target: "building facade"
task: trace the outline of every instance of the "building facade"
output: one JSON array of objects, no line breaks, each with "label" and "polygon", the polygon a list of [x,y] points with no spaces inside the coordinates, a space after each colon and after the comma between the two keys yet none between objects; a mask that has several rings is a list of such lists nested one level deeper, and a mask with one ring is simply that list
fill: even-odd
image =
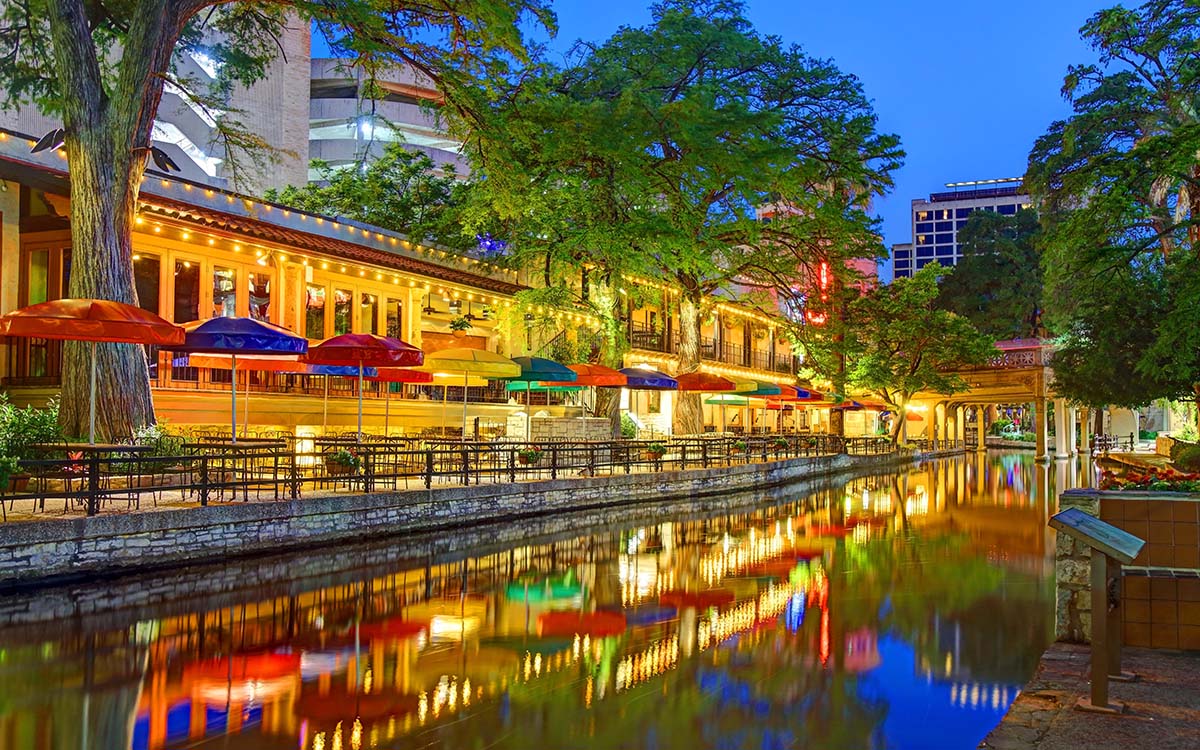
[{"label": "building facade", "polygon": [[1020,209],[1030,207],[1030,196],[1023,192],[1019,179],[1013,178],[946,184],[952,191],[933,193],[926,199],[913,199],[911,209],[912,243],[893,245],[894,277],[908,277],[935,260],[943,266],[955,266],[962,256],[958,235],[973,211],[991,211],[1006,215],[1013,215]]}]

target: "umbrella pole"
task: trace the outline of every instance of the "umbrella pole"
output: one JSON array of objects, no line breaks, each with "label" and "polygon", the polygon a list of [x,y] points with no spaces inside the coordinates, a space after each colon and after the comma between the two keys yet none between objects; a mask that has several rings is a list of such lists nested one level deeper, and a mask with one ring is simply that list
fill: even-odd
[{"label": "umbrella pole", "polygon": [[247,385],[244,391],[243,406],[243,410],[242,433],[244,439],[247,435],[248,431],[250,401],[250,393],[249,389],[250,383],[250,371],[246,371]]},{"label": "umbrella pole", "polygon": [[95,413],[96,409],[95,405],[96,393],[97,368],[96,355],[96,341],[91,341],[90,346],[91,351],[90,376],[89,419],[89,445],[95,445]]},{"label": "umbrella pole", "polygon": [[467,393],[469,377],[469,373],[464,371],[463,414],[462,438],[465,442],[467,434]]},{"label": "umbrella pole", "polygon": [[531,431],[531,414],[530,391],[530,381],[526,380],[525,382],[526,390],[526,402],[525,406],[526,418],[526,430],[525,441],[530,442],[532,438]]},{"label": "umbrella pole", "polygon": [[361,442],[362,438],[363,424],[363,363],[361,358],[358,363],[358,424],[356,441]]},{"label": "umbrella pole", "polygon": [[327,432],[327,413],[329,389],[329,376],[327,373],[324,377],[323,417],[322,428],[322,435],[324,436]]},{"label": "umbrella pole", "polygon": [[388,436],[389,430],[390,404],[390,383],[384,383],[385,410],[384,438]]},{"label": "umbrella pole", "polygon": [[447,412],[448,390],[448,384],[443,384],[443,402],[441,426],[442,433],[442,437],[446,436],[445,430],[447,426]]},{"label": "umbrella pole", "polygon": [[237,440],[237,404],[236,395],[237,365],[236,354],[231,354],[231,442],[236,444]]}]

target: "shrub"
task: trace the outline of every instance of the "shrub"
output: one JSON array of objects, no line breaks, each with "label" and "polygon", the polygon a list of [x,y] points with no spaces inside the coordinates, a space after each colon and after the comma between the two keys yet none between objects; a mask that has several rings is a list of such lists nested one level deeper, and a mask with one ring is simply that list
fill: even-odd
[{"label": "shrub", "polygon": [[136,443],[142,446],[149,446],[150,450],[143,454],[152,457],[167,457],[182,456],[185,443],[183,437],[169,433],[165,421],[146,426],[135,430],[133,436]]},{"label": "shrub", "polygon": [[1172,453],[1172,464],[1179,470],[1185,472],[1200,472],[1200,445],[1188,444],[1184,444],[1180,450],[1176,451],[1173,446]]},{"label": "shrub", "polygon": [[1196,447],[1196,443],[1185,442],[1177,438],[1173,438],[1170,449],[1169,457],[1173,463],[1177,462],[1182,452],[1187,449],[1192,447]]},{"label": "shrub", "polygon": [[652,454],[659,456],[665,455],[667,451],[666,445],[660,442],[653,442],[646,445],[643,449],[645,453]]},{"label": "shrub", "polygon": [[637,434],[637,427],[631,416],[626,412],[621,412],[620,432],[622,438],[631,439],[636,438]]},{"label": "shrub", "polygon": [[1156,439],[1159,433],[1157,431],[1139,430],[1139,440],[1145,441],[1154,440]]},{"label": "shrub", "polygon": [[990,434],[997,436],[1009,431],[1013,424],[1012,420],[1004,417],[998,417],[991,425],[990,430]]},{"label": "shrub", "polygon": [[536,464],[541,458],[543,452],[540,448],[532,447],[517,451],[517,455],[524,464]]},{"label": "shrub", "polygon": [[33,444],[61,442],[64,438],[62,428],[58,423],[59,403],[57,398],[52,399],[46,408],[38,409],[30,406],[20,410],[9,402],[6,394],[0,394],[0,455],[25,460],[33,458]]}]

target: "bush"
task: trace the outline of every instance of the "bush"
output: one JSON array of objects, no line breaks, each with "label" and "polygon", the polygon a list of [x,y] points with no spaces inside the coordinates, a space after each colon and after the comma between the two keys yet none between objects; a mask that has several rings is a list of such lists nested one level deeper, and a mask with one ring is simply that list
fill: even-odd
[{"label": "bush", "polygon": [[1013,424],[1012,420],[1004,417],[999,417],[991,425],[990,430],[990,434],[997,436],[1009,431]]},{"label": "bush", "polygon": [[1176,446],[1182,445],[1182,448],[1176,451],[1174,445],[1172,449],[1172,462],[1176,469],[1185,472],[1200,472],[1200,445],[1176,443]]},{"label": "bush", "polygon": [[31,446],[35,444],[60,442],[64,440],[62,428],[58,423],[59,407],[58,398],[52,399],[45,409],[37,409],[31,406],[24,409],[18,409],[9,402],[6,394],[0,394],[0,455],[22,460],[28,460],[34,457]]},{"label": "bush", "polygon": [[622,438],[631,439],[636,438],[637,434],[637,427],[631,416],[626,412],[621,412],[621,419],[620,430]]},{"label": "bush", "polygon": [[183,437],[169,433],[164,420],[160,423],[145,426],[134,431],[134,440],[138,445],[151,447],[149,451],[142,455],[153,457],[173,457],[182,455],[185,443]]},{"label": "bush", "polygon": [[1178,462],[1179,458],[1183,451],[1189,448],[1197,447],[1195,443],[1185,442],[1177,438],[1173,438],[1170,449],[1169,457],[1173,464],[1174,463]]},{"label": "bush", "polygon": [[1155,440],[1159,434],[1158,431],[1139,430],[1139,440],[1145,441]]}]

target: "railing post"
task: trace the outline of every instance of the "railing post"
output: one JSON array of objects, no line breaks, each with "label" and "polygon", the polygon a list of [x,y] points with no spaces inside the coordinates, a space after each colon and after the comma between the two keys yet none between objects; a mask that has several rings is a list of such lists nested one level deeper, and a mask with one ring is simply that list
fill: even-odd
[{"label": "railing post", "polygon": [[702,465],[705,469],[709,467],[708,444],[707,439],[701,442],[701,457]]},{"label": "railing post", "polygon": [[679,467],[682,471],[687,468],[687,451],[688,445],[687,441],[683,441],[680,445],[680,463]]},{"label": "railing post", "polygon": [[208,455],[201,452],[200,459],[200,481],[201,485],[200,496],[200,502],[201,506],[207,506],[209,494],[209,468]]},{"label": "railing post", "polygon": [[587,446],[588,452],[588,476],[596,477],[596,463],[595,452],[596,448],[594,443],[589,442]]},{"label": "railing post", "polygon": [[89,457],[88,466],[88,492],[86,508],[86,514],[89,516],[94,516],[98,513],[99,499],[99,455],[93,452]]},{"label": "railing post", "polygon": [[515,448],[509,448],[507,451],[507,465],[510,483],[516,483],[515,469],[517,449]]},{"label": "railing post", "polygon": [[558,451],[556,443],[551,443],[550,447],[551,461],[551,479],[557,479],[557,463]]},{"label": "railing post", "polygon": [[427,489],[431,488],[434,469],[434,462],[433,449],[428,447],[425,451],[424,482]]},{"label": "railing post", "polygon": [[464,445],[460,450],[460,454],[462,465],[462,479],[465,486],[470,486],[470,464],[469,449]]}]

